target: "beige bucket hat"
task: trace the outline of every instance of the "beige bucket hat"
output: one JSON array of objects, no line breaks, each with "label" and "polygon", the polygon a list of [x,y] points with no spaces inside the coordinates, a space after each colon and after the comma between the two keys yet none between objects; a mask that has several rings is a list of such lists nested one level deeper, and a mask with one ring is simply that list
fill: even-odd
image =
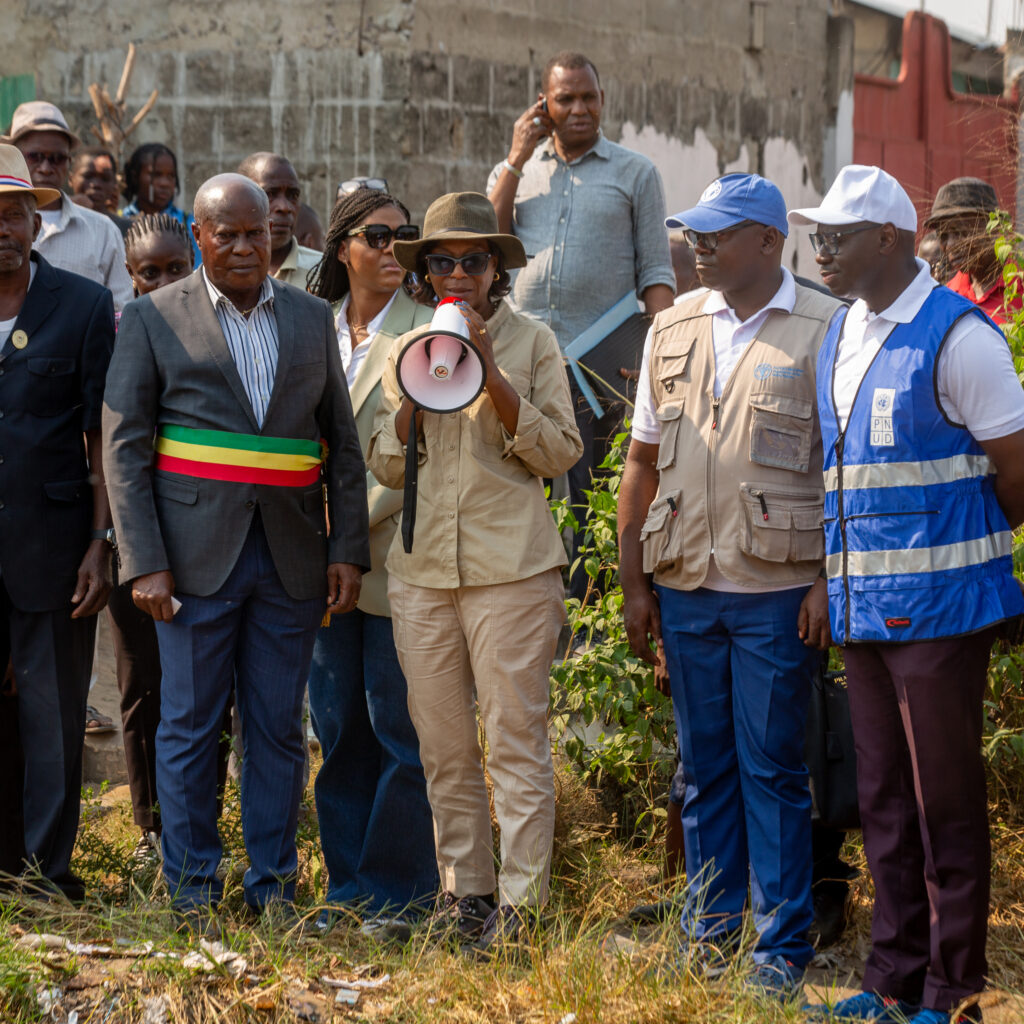
[{"label": "beige bucket hat", "polygon": [[525,251],[520,240],[514,235],[499,233],[494,208],[486,196],[476,192],[446,193],[431,204],[425,216],[422,238],[412,241],[396,241],[393,246],[394,259],[406,270],[415,271],[417,256],[425,248],[442,241],[455,240],[486,240],[494,244],[502,253],[506,269],[524,267],[527,261]]}]

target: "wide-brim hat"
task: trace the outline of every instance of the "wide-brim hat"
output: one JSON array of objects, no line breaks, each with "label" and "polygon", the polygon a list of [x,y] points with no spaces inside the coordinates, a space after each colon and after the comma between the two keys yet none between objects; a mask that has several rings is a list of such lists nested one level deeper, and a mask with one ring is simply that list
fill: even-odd
[{"label": "wide-brim hat", "polygon": [[930,228],[943,219],[964,214],[978,214],[987,215],[1000,209],[994,186],[981,179],[973,177],[961,177],[952,180],[940,187],[936,194],[930,215],[926,220],[924,226]]},{"label": "wide-brim hat", "polygon": [[45,206],[59,199],[62,194],[59,190],[46,187],[38,187],[33,186],[27,164],[21,151],[16,146],[0,143],[0,194],[9,194],[13,193],[34,195],[39,206]]},{"label": "wide-brim hat", "polygon": [[44,101],[29,101],[19,105],[13,112],[9,133],[2,141],[14,143],[20,138],[32,132],[54,131],[63,134],[68,138],[70,147],[74,149],[80,145],[81,141],[71,130],[61,110],[54,104]]},{"label": "wide-brim hat", "polygon": [[486,241],[495,245],[502,254],[506,269],[525,267],[527,260],[523,245],[516,236],[499,232],[494,208],[486,196],[476,192],[446,193],[434,201],[426,211],[422,237],[414,241],[396,241],[393,245],[393,253],[396,260],[406,270],[415,271],[418,256],[426,248],[443,241]]}]

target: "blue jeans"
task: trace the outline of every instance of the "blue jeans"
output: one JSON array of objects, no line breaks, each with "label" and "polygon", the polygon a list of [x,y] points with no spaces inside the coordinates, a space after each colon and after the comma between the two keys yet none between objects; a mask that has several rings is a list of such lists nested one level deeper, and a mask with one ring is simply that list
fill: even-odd
[{"label": "blue jeans", "polygon": [[438,879],[431,813],[417,737],[408,712],[406,682],[397,659],[390,618],[355,611],[333,617],[329,627],[319,629],[309,681],[310,714],[322,748],[323,762],[314,784],[323,853],[329,876],[327,899],[330,904],[359,902],[367,914],[398,913],[408,907],[430,903],[437,891]]},{"label": "blue jeans", "polygon": [[256,910],[273,900],[293,900],[297,868],[296,827],[303,777],[302,701],[317,629],[325,605],[322,597],[301,601],[289,597],[278,576],[261,523],[257,516],[229,578],[213,596],[177,595],[183,604],[172,622],[156,624],[162,674],[161,716],[156,745],[156,779],[163,829],[164,874],[175,906],[182,908],[218,902],[224,889],[215,872],[223,854],[217,826],[217,759],[226,702],[234,686],[244,745],[241,790],[242,831],[250,863],[243,880],[245,901]]},{"label": "blue jeans", "polygon": [[753,959],[759,962],[780,954],[800,968],[813,956],[805,935],[812,922],[810,797],[803,753],[807,706],[818,654],[797,637],[797,616],[806,588],[763,594],[735,594],[702,589],[686,592],[656,585],[686,786],[682,813],[689,896],[682,924],[690,939],[715,941],[740,926],[749,883],[752,914],[759,936]]}]

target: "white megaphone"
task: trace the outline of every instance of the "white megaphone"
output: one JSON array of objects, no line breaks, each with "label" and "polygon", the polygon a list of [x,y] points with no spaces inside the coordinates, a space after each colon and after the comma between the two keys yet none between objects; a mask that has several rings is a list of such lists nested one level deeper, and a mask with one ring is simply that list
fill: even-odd
[{"label": "white megaphone", "polygon": [[398,383],[403,393],[419,408],[436,413],[452,413],[473,403],[484,388],[486,372],[481,354],[470,340],[469,326],[459,307],[459,300],[448,298],[438,304],[428,330],[411,341],[399,354],[396,367]]}]

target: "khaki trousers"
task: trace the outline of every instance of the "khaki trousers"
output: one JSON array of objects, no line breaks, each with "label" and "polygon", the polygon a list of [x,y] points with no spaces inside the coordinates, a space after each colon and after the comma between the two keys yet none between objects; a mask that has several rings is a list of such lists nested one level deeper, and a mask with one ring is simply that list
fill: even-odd
[{"label": "khaki trousers", "polygon": [[549,673],[565,611],[560,570],[552,569],[523,580],[487,586],[446,589],[419,587],[390,576],[389,589],[397,653],[408,684],[408,709],[417,732],[433,818],[441,887],[457,896],[493,894],[496,884],[491,823],[476,716],[478,703],[489,750],[488,767],[493,784],[496,815],[501,834],[500,903],[508,905],[540,905],[547,896],[554,823],[553,769],[548,729]]}]

